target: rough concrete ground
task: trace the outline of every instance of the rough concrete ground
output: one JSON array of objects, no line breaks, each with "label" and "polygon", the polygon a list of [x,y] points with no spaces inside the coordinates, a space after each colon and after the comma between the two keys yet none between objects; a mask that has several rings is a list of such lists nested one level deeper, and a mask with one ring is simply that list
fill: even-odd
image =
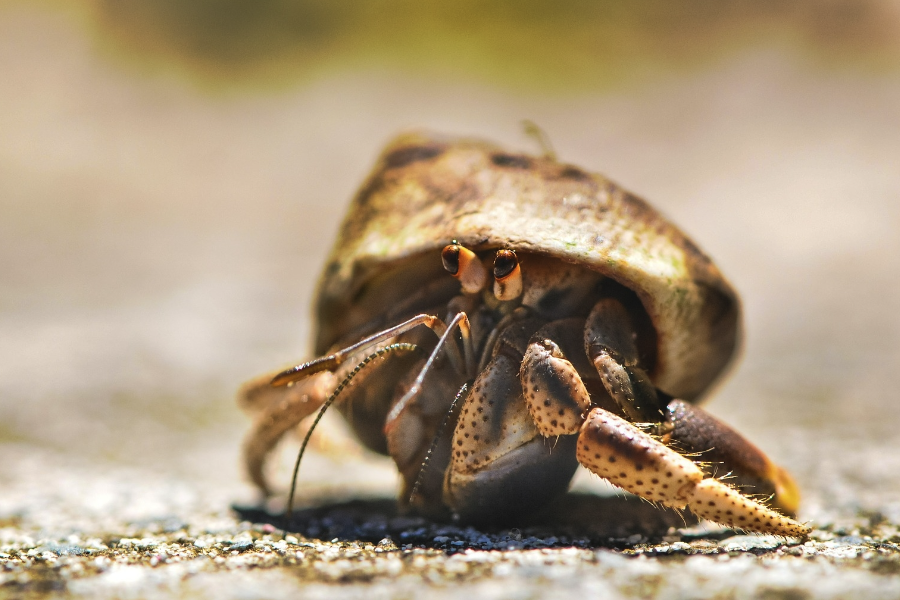
[{"label": "rough concrete ground", "polygon": [[[294,521],[293,533],[284,537],[265,515],[253,510],[229,508],[228,485],[215,486],[174,478],[163,469],[153,471],[103,465],[23,447],[5,446],[5,477],[13,477],[13,486],[4,486],[3,521],[0,531],[0,597],[162,598],[166,597],[255,598],[284,596],[318,598],[466,597],[509,598],[562,597],[583,594],[604,598],[654,597],[794,598],[896,598],[900,592],[900,540],[896,516],[849,508],[835,509],[832,521],[820,513],[816,531],[807,542],[790,541],[767,536],[745,536],[703,527],[665,529],[665,517],[649,505],[622,498],[574,496],[562,508],[566,517],[519,529],[483,531],[395,515],[391,499],[338,502],[312,497]],[[612,523],[602,517],[616,512]]]},{"label": "rough concrete ground", "polygon": [[[97,57],[86,40],[65,21],[21,9],[0,17],[0,541],[0,599],[57,596],[114,598],[191,597],[546,597],[900,598],[900,441],[895,394],[900,382],[900,197],[900,82],[895,73],[816,70],[785,51],[755,50],[712,67],[597,97],[525,97],[477,87],[376,73],[346,73],[270,97],[206,98],[166,78],[147,79],[117,70]],[[541,522],[514,530],[480,531],[396,516],[390,502],[397,483],[389,463],[353,450],[312,455],[301,471],[301,510],[292,536],[282,539],[239,471],[238,448],[246,424],[232,402],[233,391],[244,378],[305,356],[310,291],[344,206],[383,142],[398,130],[414,126],[486,137],[527,149],[517,125],[525,116],[544,126],[564,159],[602,171],[649,199],[690,233],[732,279],[745,301],[747,340],[743,362],[708,407],[755,441],[795,475],[805,495],[801,516],[817,527],[808,541],[799,542],[693,527],[634,499],[616,497],[582,472],[571,497]],[[287,482],[287,452],[274,478]]]}]

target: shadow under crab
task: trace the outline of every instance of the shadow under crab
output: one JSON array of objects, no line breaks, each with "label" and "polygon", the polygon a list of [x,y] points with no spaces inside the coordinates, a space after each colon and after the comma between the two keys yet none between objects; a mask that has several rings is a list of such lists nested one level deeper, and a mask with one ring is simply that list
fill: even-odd
[{"label": "shadow under crab", "polygon": [[632,496],[603,496],[572,492],[561,497],[525,521],[477,527],[401,513],[394,498],[377,498],[315,502],[313,506],[294,511],[289,522],[285,522],[285,514],[258,507],[240,506],[232,507],[241,519],[266,525],[308,538],[350,543],[355,542],[382,543],[387,540],[396,545],[445,550],[570,547],[611,548],[627,548],[639,542],[658,541],[672,534],[672,529],[695,525],[698,520],[690,514],[652,505]]}]

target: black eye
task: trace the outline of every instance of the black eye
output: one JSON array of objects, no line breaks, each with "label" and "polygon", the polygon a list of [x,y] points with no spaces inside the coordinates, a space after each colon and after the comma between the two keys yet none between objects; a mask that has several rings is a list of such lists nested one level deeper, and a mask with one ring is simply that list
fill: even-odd
[{"label": "black eye", "polygon": [[460,265],[460,246],[455,244],[451,244],[444,247],[441,254],[443,265],[445,269],[452,275],[456,275],[459,271]]},{"label": "black eye", "polygon": [[497,252],[494,262],[494,278],[497,280],[502,280],[511,274],[515,269],[518,264],[518,260],[515,253],[511,250],[504,249]]}]

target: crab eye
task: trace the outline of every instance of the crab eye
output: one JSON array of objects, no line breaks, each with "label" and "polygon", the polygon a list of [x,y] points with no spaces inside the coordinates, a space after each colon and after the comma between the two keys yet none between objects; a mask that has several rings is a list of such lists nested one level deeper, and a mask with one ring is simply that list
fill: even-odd
[{"label": "crab eye", "polygon": [[515,251],[504,249],[498,251],[495,257],[493,273],[495,278],[494,287],[494,294],[497,299],[501,301],[507,301],[516,299],[522,294],[523,288],[521,269]]},{"label": "crab eye", "polygon": [[454,240],[451,244],[444,247],[441,254],[444,268],[461,283],[463,293],[478,294],[485,286],[487,279],[487,272],[477,255]]},{"label": "crab eye", "polygon": [[452,275],[455,276],[459,273],[460,259],[460,246],[454,243],[446,246],[443,248],[441,255],[444,268]]},{"label": "crab eye", "polygon": [[494,277],[498,280],[502,280],[508,277],[515,269],[518,265],[518,261],[514,252],[510,250],[501,250],[497,252],[494,263]]}]

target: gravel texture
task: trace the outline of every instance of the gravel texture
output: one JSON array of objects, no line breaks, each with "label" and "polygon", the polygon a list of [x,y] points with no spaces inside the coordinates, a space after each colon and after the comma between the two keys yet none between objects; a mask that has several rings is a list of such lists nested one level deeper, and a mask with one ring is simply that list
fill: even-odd
[{"label": "gravel texture", "polygon": [[[71,21],[36,9],[2,8],[0,17],[0,598],[113,598],[472,598],[900,598],[900,446],[896,392],[900,387],[900,168],[900,77],[891,70],[824,70],[785,50],[755,49],[699,70],[596,96],[536,98],[472,85],[372,72],[337,73],[295,90],[212,98],[166,76],[148,77],[110,65]],[[527,150],[517,122],[525,116],[545,127],[563,159],[600,170],[647,198],[691,234],[732,280],[744,299],[747,341],[743,361],[709,405],[710,412],[732,424],[794,474],[804,494],[800,517],[815,527],[808,541],[736,535],[620,495],[583,472],[577,475],[572,494],[520,528],[484,531],[398,515],[392,502],[397,480],[389,462],[362,452],[332,420],[300,472],[299,511],[283,536],[280,499],[262,505],[239,469],[239,445],[247,424],[234,405],[233,392],[243,379],[305,356],[310,292],[347,200],[387,138],[411,126],[478,135]],[[285,488],[296,440],[289,440],[272,475]]]},{"label": "gravel texture", "polygon": [[753,535],[737,535],[726,530],[668,525],[678,516],[623,497],[576,494],[556,505],[552,517],[522,528],[487,531],[396,515],[392,499],[338,501],[308,497],[285,536],[280,523],[258,507],[229,506],[224,488],[220,494],[188,482],[129,468],[103,468],[58,456],[43,455],[27,447],[7,447],[3,455],[18,463],[17,484],[4,489],[0,527],[0,598],[37,598],[61,595],[90,598],[172,597],[245,598],[286,596],[384,598],[431,596],[453,598],[474,594],[488,598],[564,597],[584,593],[603,598],[681,598],[685,597],[766,598],[896,598],[900,592],[900,536],[896,518],[877,513],[838,511],[843,523],[821,523],[806,542]]}]

